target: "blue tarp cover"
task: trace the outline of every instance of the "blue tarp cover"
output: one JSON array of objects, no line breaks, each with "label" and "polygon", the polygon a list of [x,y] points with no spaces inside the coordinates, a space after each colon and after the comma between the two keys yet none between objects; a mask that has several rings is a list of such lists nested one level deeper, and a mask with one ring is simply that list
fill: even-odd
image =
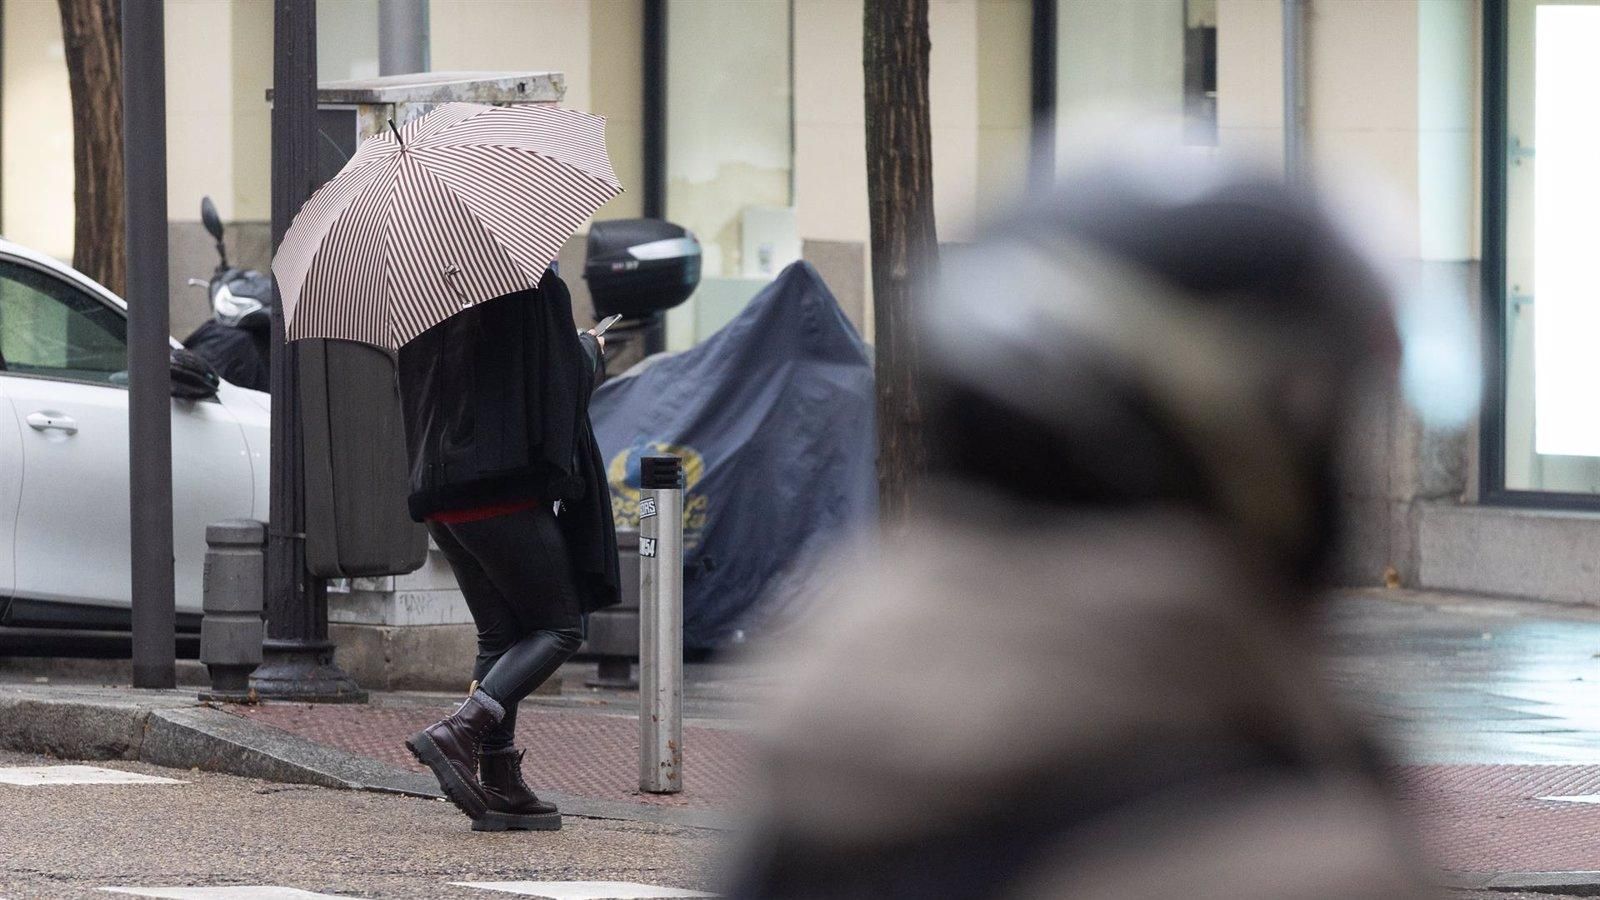
[{"label": "blue tarp cover", "polygon": [[638,527],[639,457],[671,453],[682,457],[686,480],[684,621],[686,647],[714,649],[741,635],[754,638],[778,615],[804,599],[816,582],[815,563],[834,542],[846,539],[876,516],[874,386],[869,351],[816,271],[804,261],[784,269],[733,321],[696,347],[678,354],[654,356],[596,390],[590,414],[607,467],[618,527]]}]

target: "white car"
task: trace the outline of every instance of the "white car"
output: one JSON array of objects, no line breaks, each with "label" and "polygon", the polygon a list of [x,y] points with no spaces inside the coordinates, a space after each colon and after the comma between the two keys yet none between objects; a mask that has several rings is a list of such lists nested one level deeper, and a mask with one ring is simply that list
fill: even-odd
[{"label": "white car", "polygon": [[[88,277],[44,255],[0,239],[0,625],[0,629],[67,628],[126,631],[130,622],[129,426],[126,381],[126,302]],[[206,524],[231,517],[265,520],[268,513],[269,395],[223,382],[215,398],[171,401],[176,604],[181,625],[194,628],[200,613]]]}]

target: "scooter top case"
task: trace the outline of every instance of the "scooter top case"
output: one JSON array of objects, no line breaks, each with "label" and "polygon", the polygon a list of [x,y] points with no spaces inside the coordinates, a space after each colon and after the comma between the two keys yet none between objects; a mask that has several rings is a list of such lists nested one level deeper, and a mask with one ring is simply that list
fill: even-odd
[{"label": "scooter top case", "polygon": [[657,219],[623,219],[592,222],[587,243],[584,276],[593,300],[597,320],[617,313],[629,319],[643,318],[679,305],[692,294],[700,279],[701,267],[701,247],[693,233],[677,225]]}]

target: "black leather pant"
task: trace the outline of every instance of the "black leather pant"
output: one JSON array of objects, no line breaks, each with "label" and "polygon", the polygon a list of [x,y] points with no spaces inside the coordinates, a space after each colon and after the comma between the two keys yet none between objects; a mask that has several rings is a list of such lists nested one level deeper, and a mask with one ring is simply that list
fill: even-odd
[{"label": "black leather pant", "polygon": [[513,746],[517,704],[542,683],[580,646],[585,633],[575,580],[564,539],[551,507],[542,505],[532,509],[481,520],[454,524],[428,522],[429,531],[452,567],[478,630],[478,652],[473,674],[482,690],[501,704],[507,712],[501,722],[482,741],[485,753]]}]

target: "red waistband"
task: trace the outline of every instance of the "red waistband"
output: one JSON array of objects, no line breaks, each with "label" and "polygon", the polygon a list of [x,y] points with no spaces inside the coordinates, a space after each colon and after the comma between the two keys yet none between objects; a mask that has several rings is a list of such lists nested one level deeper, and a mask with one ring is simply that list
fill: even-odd
[{"label": "red waistband", "polygon": [[481,520],[536,508],[547,501],[535,500],[523,500],[434,513],[426,517],[431,521],[447,524],[457,524]]}]

